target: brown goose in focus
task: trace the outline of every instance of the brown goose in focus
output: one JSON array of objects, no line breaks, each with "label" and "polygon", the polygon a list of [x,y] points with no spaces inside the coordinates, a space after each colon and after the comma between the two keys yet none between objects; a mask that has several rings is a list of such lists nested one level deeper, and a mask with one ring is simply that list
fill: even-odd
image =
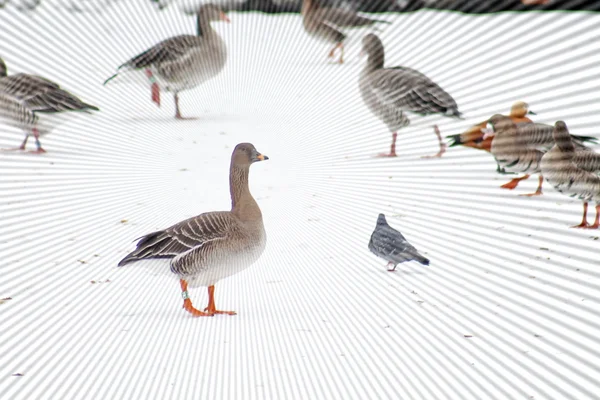
[{"label": "brown goose in focus", "polygon": [[[269,160],[267,156],[261,155],[251,143],[241,143],[236,146],[231,157],[229,182],[232,205],[230,211],[208,212],[178,223],[166,229],[148,234],[139,239],[136,249],[119,262],[119,267],[137,260],[157,258],[170,258],[171,271],[179,276],[184,302],[183,307],[194,316],[211,316],[215,314],[225,314],[234,315],[236,312],[216,310],[214,299],[214,284],[222,279],[240,272],[248,267],[260,257],[266,245],[266,234],[264,229],[261,210],[249,190],[248,181],[250,165],[258,161]],[[203,312],[194,308],[188,294],[189,287],[208,286],[208,305]]]}]

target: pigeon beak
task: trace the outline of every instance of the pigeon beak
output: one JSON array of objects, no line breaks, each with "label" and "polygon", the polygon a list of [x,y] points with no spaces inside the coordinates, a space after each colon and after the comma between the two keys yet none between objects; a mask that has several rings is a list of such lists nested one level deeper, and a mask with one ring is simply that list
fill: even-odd
[{"label": "pigeon beak", "polygon": [[527,114],[534,115],[538,115],[536,113],[530,110],[528,110]]},{"label": "pigeon beak", "polygon": [[221,14],[220,19],[225,22],[230,23],[230,20],[224,12],[221,12]]}]

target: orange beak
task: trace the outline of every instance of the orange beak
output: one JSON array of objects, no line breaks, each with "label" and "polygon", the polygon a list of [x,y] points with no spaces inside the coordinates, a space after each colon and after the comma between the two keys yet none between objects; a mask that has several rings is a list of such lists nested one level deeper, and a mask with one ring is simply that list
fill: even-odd
[{"label": "orange beak", "polygon": [[258,154],[257,157],[258,160],[261,161],[267,160],[270,158],[262,154]]},{"label": "orange beak", "polygon": [[229,23],[230,23],[230,20],[224,12],[221,12],[221,20],[226,22]]}]

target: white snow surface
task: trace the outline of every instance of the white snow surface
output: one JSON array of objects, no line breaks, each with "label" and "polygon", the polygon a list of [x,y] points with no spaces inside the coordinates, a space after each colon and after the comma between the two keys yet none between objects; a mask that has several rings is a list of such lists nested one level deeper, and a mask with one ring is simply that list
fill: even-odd
[{"label": "white snow surface", "polygon": [[[498,176],[492,156],[472,149],[450,148],[441,160],[419,158],[438,151],[432,125],[438,123],[443,135],[455,134],[497,112],[506,113],[514,100],[527,100],[540,123],[564,119],[573,134],[600,136],[600,15],[557,12],[472,16],[435,10],[381,17],[394,22],[380,33],[387,50],[386,64],[418,68],[454,96],[466,120],[412,116],[412,124],[399,133],[397,159],[372,158],[389,147],[390,133],[363,105],[356,82],[364,61],[357,58],[362,31],[352,33],[345,66],[326,63],[327,47],[306,36],[299,15],[230,14],[231,24],[213,23],[228,44],[229,62],[220,76],[180,96],[182,113],[199,120],[175,121],[172,96],[164,92],[161,109],[151,103],[149,86],[124,79],[101,86],[121,63],[170,35],[195,32],[195,20],[172,6],[159,13],[147,0],[115,2],[102,11],[71,12],[49,0],[30,13],[8,7],[0,11],[0,52],[11,72],[36,73],[56,81],[102,111],[93,115],[78,115],[42,139],[47,155],[0,152],[0,300],[0,330],[0,399],[595,399],[600,392],[600,232],[569,229],[581,220],[581,202],[556,193],[548,184],[538,199],[517,196],[535,190],[535,176],[509,192],[498,187],[513,176]],[[229,209],[228,174],[231,151],[238,142],[251,142],[271,159],[251,167],[251,189],[263,212],[269,242],[263,256],[250,269],[216,284],[216,306],[239,314],[196,319],[183,311],[179,283],[162,260],[115,266],[134,246],[133,239],[202,212]],[[393,274],[366,247],[379,212],[431,261],[430,267],[406,262]],[[19,130],[1,126],[0,147],[18,146],[23,137]],[[198,309],[206,305],[206,289],[192,289],[191,297]]]}]

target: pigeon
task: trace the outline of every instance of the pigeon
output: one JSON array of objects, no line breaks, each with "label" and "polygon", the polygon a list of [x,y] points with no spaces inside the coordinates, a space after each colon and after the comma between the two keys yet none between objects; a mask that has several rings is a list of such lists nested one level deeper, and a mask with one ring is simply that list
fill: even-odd
[{"label": "pigeon", "polygon": [[419,254],[417,250],[408,242],[400,232],[388,225],[384,214],[379,214],[376,226],[371,238],[368,246],[370,251],[377,256],[389,262],[388,266],[393,265],[393,269],[388,269],[389,273],[395,271],[398,264],[408,261],[416,261],[424,265],[429,265],[430,261],[426,258]]}]

